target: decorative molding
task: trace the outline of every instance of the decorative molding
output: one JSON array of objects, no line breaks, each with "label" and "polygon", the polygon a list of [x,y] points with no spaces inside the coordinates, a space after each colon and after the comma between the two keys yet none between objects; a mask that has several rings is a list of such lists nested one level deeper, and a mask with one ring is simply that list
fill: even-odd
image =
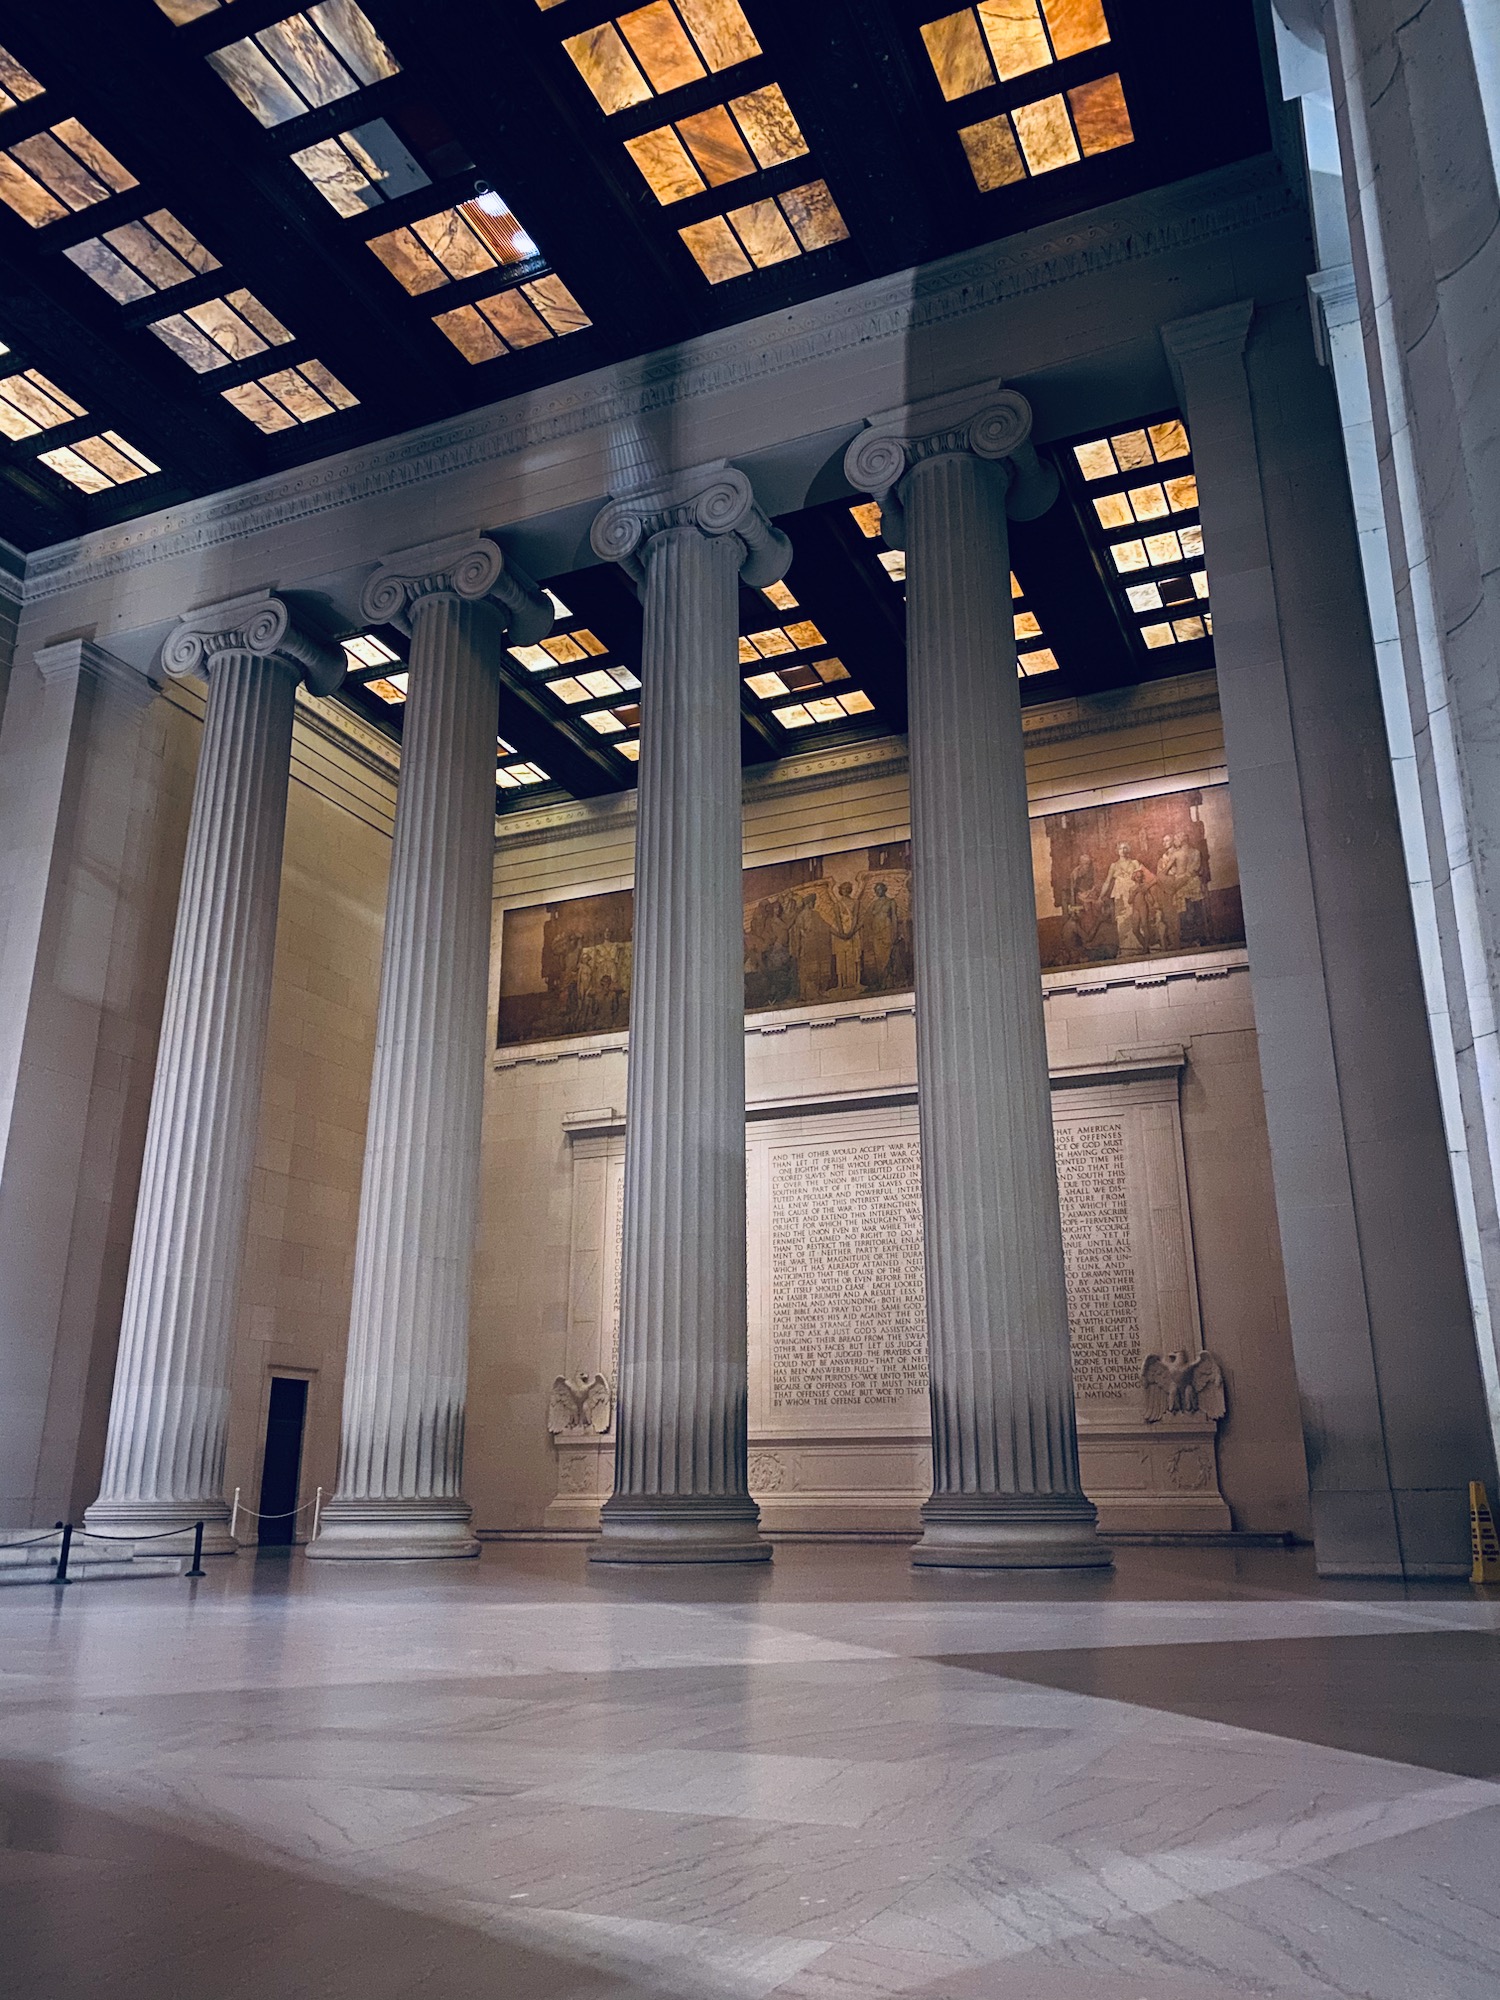
[{"label": "decorative molding", "polygon": [[336,699],[313,696],[303,687],[298,688],[295,715],[296,725],[335,747],[369,772],[394,786],[399,774],[400,746]]},{"label": "decorative molding", "polygon": [[921,268],[900,272],[830,296],[448,421],[51,547],[27,560],[26,601],[40,601],[164,561],[191,556],[384,496],[397,489],[422,487],[559,441],[758,382],[870,346],[904,339],[1026,296],[1230,237],[1301,212],[1298,196],[1276,165],[1257,158]]},{"label": "decorative molding", "polygon": [[20,609],[25,597],[25,574],[27,557],[8,543],[0,541],[0,600]]},{"label": "decorative molding", "polygon": [[1043,1002],[1067,995],[1092,996],[1118,988],[1130,987],[1143,990],[1189,980],[1201,983],[1217,981],[1248,969],[1248,954],[1244,948],[1232,948],[1227,951],[1155,961],[1143,960],[1116,970],[1104,965],[1043,971]]},{"label": "decorative molding", "polygon": [[[1079,1088],[1176,1080],[1187,1063],[1187,1051],[1181,1043],[1119,1048],[1111,1056],[1080,1064],[1055,1064],[1048,1068],[1053,1092]],[[804,1091],[788,1096],[757,1097],[746,1101],[746,1119],[749,1124],[817,1115],[914,1106],[919,1099],[915,1080],[852,1090]],[[570,1141],[619,1137],[626,1132],[626,1115],[614,1106],[566,1113],[560,1122],[565,1138]],[[912,1013],[910,1005],[890,1012]]]},{"label": "decorative molding", "polygon": [[75,638],[39,648],[33,656],[38,672],[46,683],[91,679],[135,706],[145,708],[160,690],[147,676],[89,640]]},{"label": "decorative molding", "polygon": [[[1182,982],[1211,983],[1248,971],[1248,953],[1241,947],[1223,951],[1154,961],[1142,960],[1121,968],[1093,967],[1066,968],[1042,972],[1043,1001],[1072,995],[1095,996],[1123,988],[1148,990]],[[846,1024],[868,1025],[915,1015],[915,998],[909,993],[865,1002],[751,1015],[745,1020],[745,1039],[777,1037],[803,1028],[818,1033]],[[605,1035],[584,1036],[511,1046],[492,1052],[491,1067],[496,1072],[597,1059],[611,1054],[628,1054],[628,1032],[618,1031]],[[1118,1051],[1118,1059],[1142,1062],[1157,1072],[1168,1059],[1162,1049],[1178,1045],[1154,1045],[1146,1050]],[[1067,1065],[1053,1065],[1052,1074],[1084,1082],[1096,1080],[1080,1071],[1075,1079]]]},{"label": "decorative molding", "polygon": [[330,696],[344,679],[347,663],[342,647],[330,647],[311,637],[294,622],[288,603],[266,589],[193,610],[180,621],[161,646],[160,659],[165,672],[174,678],[209,679],[214,658],[225,651],[283,660],[294,666],[313,693]]},{"label": "decorative molding", "polygon": [[[908,767],[904,737],[883,737],[835,748],[795,753],[775,762],[748,768],[742,796],[747,806],[885,777],[904,776]],[[633,789],[606,801],[567,801],[526,812],[505,814],[497,824],[496,853],[589,836],[606,827],[624,834],[635,826],[635,794]]]}]

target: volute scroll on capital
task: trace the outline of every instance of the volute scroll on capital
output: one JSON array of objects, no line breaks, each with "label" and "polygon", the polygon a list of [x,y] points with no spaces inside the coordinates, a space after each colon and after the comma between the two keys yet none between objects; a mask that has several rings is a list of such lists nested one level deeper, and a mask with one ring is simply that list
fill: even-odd
[{"label": "volute scroll on capital", "polygon": [[708,537],[736,535],[744,550],[739,570],[750,587],[762,588],[781,579],[790,565],[792,550],[786,535],[773,525],[757,503],[751,481],[744,472],[726,462],[685,473],[655,485],[612,498],[594,519],[590,537],[592,549],[602,560],[617,562],[638,585],[644,580],[644,550],[655,536],[676,528],[695,528]]},{"label": "volute scroll on capital", "polygon": [[1041,460],[1031,442],[1032,408],[1017,391],[989,385],[930,398],[872,418],[846,449],[843,469],[850,486],[879,498],[884,538],[894,547],[904,546],[903,484],[913,468],[928,460],[960,453],[1007,465],[1006,509],[1013,519],[1032,520],[1050,508],[1060,488],[1055,469]]},{"label": "volute scroll on capital", "polygon": [[387,557],[366,580],[361,596],[361,615],[368,623],[388,623],[409,634],[412,611],[424,600],[446,596],[471,601],[493,598],[504,612],[510,638],[519,644],[534,644],[549,632],[555,615],[550,602],[530,576],[489,537],[477,532],[413,547]]},{"label": "volute scroll on capital", "polygon": [[284,599],[265,589],[190,612],[162,644],[161,665],[171,677],[209,679],[215,657],[231,652],[281,660],[293,666],[311,693],[322,696],[333,694],[343,680],[347,664],[343,651],[310,635],[296,623],[291,608]]}]

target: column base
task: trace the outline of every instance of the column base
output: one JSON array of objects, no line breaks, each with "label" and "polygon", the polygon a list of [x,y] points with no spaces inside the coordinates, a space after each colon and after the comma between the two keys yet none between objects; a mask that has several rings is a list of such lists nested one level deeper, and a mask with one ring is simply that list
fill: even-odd
[{"label": "column base", "polygon": [[759,1509],[749,1497],[616,1495],[600,1510],[601,1536],[589,1549],[590,1562],[619,1564],[758,1563],[772,1560],[772,1545],[759,1534]]},{"label": "column base", "polygon": [[[195,1523],[204,1522],[203,1555],[233,1555],[239,1545],[230,1537],[230,1507],[221,1499],[190,1501],[175,1499],[151,1500],[119,1500],[100,1497],[87,1508],[83,1522],[83,1533],[144,1541],[151,1537],[162,1537],[148,1553],[167,1554],[192,1551]],[[181,1544],[165,1539],[173,1530],[182,1537]]]},{"label": "column base", "polygon": [[1114,1558],[1098,1536],[1095,1506],[1082,1495],[984,1494],[980,1495],[934,1495],[922,1508],[923,1536],[911,1551],[913,1567],[1000,1569],[1110,1568]]},{"label": "column base", "polygon": [[481,1549],[470,1528],[472,1509],[460,1497],[355,1499],[336,1497],[322,1508],[318,1536],[306,1546],[307,1556],[320,1559],[378,1560],[455,1559],[477,1557]]}]

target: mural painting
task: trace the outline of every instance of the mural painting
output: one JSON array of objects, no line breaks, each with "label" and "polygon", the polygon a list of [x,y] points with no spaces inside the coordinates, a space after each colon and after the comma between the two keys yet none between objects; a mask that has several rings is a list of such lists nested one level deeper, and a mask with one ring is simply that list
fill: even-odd
[{"label": "mural painting", "polygon": [[[1227,787],[1219,785],[1044,816],[1030,827],[1043,968],[1122,961],[1217,948],[1244,941]],[[910,844],[898,842],[748,869],[743,876],[745,1009],[760,1012],[911,991],[913,978]],[[623,1030],[628,1026],[634,894],[625,890],[507,911],[504,915],[498,1039],[502,1045]]]}]

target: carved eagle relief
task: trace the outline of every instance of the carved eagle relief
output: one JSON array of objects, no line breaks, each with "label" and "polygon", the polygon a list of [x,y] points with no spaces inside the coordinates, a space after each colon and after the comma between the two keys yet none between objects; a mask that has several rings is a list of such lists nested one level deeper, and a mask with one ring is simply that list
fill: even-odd
[{"label": "carved eagle relief", "polygon": [[1200,1413],[1216,1420],[1225,1416],[1226,1404],[1223,1372],[1217,1358],[1205,1351],[1195,1357],[1174,1350],[1163,1355],[1151,1354],[1143,1362],[1142,1377],[1146,1422],[1156,1422],[1166,1415]]},{"label": "carved eagle relief", "polygon": [[566,1432],[586,1431],[600,1436],[609,1430],[612,1411],[612,1396],[607,1379],[601,1374],[587,1375],[581,1372],[573,1377],[556,1379],[551,1390],[548,1412],[548,1428],[551,1436]]}]

